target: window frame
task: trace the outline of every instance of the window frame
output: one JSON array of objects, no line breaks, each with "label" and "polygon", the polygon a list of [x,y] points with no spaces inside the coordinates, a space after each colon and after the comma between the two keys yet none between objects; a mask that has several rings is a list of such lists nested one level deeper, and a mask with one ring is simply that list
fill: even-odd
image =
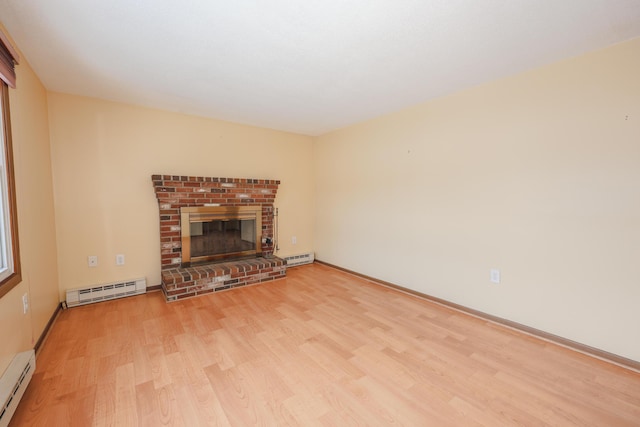
[{"label": "window frame", "polygon": [[[4,170],[5,174],[4,178],[6,183],[6,195],[2,193],[0,203],[7,202],[8,206],[4,207],[7,213],[0,218],[3,223],[4,230],[9,238],[10,253],[7,257],[8,266],[6,267],[11,271],[0,282],[0,298],[6,294],[18,284],[22,281],[19,245],[18,222],[16,198],[12,140],[9,103],[9,88],[6,82],[2,81],[1,84],[2,138],[0,145],[4,152],[5,165]],[[5,191],[1,187],[0,191]]]}]

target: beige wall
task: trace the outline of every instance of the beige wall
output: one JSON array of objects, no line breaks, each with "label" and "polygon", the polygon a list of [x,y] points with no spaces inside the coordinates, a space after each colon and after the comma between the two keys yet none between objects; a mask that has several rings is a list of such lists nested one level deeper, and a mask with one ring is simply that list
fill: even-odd
[{"label": "beige wall", "polygon": [[[312,138],[304,136],[70,95],[49,93],[49,104],[59,261],[60,299],[67,289],[146,276],[149,286],[160,284],[159,214],[151,179],[152,174],[164,174],[282,180],[275,201],[280,213],[280,257],[313,250]],[[99,256],[98,268],[87,267],[88,255]],[[121,253],[127,258],[124,266],[115,266],[115,256]],[[297,245],[290,244],[294,234],[297,238]]]},{"label": "beige wall", "polygon": [[[479,87],[319,137],[314,145],[316,199],[315,248],[318,259],[640,361],[640,209],[640,39],[619,45]],[[500,268],[503,282],[495,285],[489,282],[489,269]]]},{"label": "beige wall", "polygon": [[[20,249],[23,281],[0,299],[0,374],[4,371],[15,354],[33,347],[58,305],[58,279],[53,202],[46,91],[24,57],[17,68],[17,89],[10,89],[10,109],[13,140]],[[22,296],[25,292],[29,297],[30,311],[25,315],[22,310]],[[7,34],[1,24],[0,29]]]},{"label": "beige wall", "polygon": [[[150,286],[160,283],[158,212],[150,177],[154,173],[281,179],[279,192],[281,256],[316,250],[317,258],[640,361],[638,301],[640,297],[640,143],[640,40],[636,40],[473,89],[314,139],[303,136],[68,95],[47,93],[23,57],[18,70],[18,90],[11,90],[12,127],[15,153],[23,282],[0,300],[0,373],[16,352],[32,347],[67,288],[145,276]],[[489,268],[500,268],[503,280],[499,285],[488,283]],[[23,316],[21,297],[28,293],[32,310]],[[99,255],[99,267],[88,268],[86,256]],[[126,266],[114,266],[117,253],[126,254]]]}]

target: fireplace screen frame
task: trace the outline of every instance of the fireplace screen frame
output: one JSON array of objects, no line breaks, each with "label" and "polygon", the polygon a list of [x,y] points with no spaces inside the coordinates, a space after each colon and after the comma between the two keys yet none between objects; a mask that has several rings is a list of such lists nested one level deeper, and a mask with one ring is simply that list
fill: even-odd
[{"label": "fireplace screen frame", "polygon": [[[255,206],[207,206],[185,207],[180,207],[181,219],[182,266],[187,267],[193,264],[243,258],[262,255],[262,206]],[[253,220],[255,224],[255,248],[251,250],[247,250],[220,254],[191,257],[191,223],[218,221],[230,221],[232,220]]]}]

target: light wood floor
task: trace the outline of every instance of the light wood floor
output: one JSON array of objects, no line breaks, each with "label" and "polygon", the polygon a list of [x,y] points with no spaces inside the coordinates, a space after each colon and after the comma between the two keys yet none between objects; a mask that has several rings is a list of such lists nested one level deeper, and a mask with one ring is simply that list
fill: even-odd
[{"label": "light wood floor", "polygon": [[309,265],[288,270],[288,279],[168,304],[156,293],[62,311],[39,355],[35,375],[13,419],[12,426],[135,426],[262,425],[343,426],[350,425],[467,426],[640,426],[640,374],[538,340],[321,265]]}]

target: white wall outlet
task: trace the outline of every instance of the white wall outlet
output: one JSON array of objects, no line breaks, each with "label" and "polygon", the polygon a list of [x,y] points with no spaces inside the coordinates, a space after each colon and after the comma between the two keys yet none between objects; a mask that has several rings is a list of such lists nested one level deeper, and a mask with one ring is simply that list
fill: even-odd
[{"label": "white wall outlet", "polygon": [[291,240],[293,245],[297,244],[297,238],[296,236],[292,236]]},{"label": "white wall outlet", "polygon": [[498,269],[491,269],[490,272],[490,281],[493,283],[499,284],[501,279],[500,270]]},{"label": "white wall outlet", "polygon": [[119,254],[117,255],[116,256],[116,265],[120,266],[125,264],[125,255],[123,254]]},{"label": "white wall outlet", "polygon": [[88,266],[91,267],[97,267],[98,265],[98,257],[96,256],[88,256]]},{"label": "white wall outlet", "polygon": [[23,314],[25,314],[27,313],[29,309],[29,305],[28,294],[26,293],[22,296],[23,310]]}]

